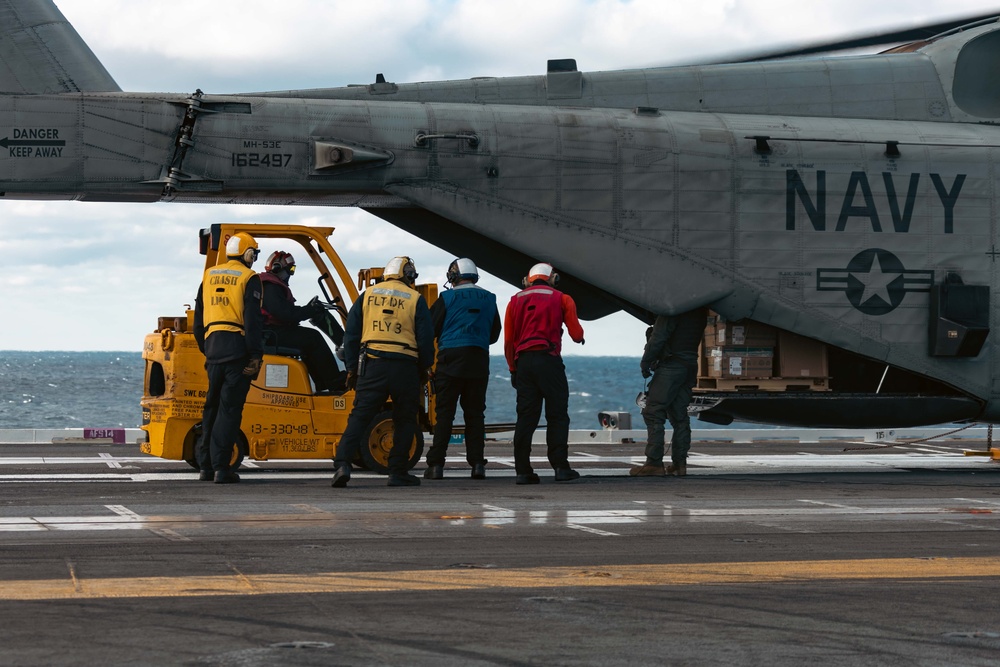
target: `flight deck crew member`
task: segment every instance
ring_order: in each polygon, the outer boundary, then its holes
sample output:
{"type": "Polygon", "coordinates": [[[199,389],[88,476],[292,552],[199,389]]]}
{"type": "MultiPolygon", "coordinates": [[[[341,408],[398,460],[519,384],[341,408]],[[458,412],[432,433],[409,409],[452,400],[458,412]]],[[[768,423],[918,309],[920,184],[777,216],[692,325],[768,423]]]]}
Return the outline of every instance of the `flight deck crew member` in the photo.
{"type": "Polygon", "coordinates": [[[426,479],[441,479],[457,405],[460,399],[464,415],[466,455],[473,479],[485,479],[485,417],[486,395],[489,377],[489,346],[498,340],[501,328],[501,322],[494,294],[476,285],[479,279],[477,267],[471,259],[461,258],[450,263],[446,276],[453,287],[443,292],[430,309],[438,350],[434,376],[436,399],[436,414],[433,443],[427,455],[426,479]]]}
{"type": "Polygon", "coordinates": [[[381,283],[372,286],[359,296],[348,314],[343,345],[349,390],[356,385],[356,395],[346,428],[337,448],[334,461],[336,469],[331,485],[338,488],[346,486],[351,476],[351,463],[359,452],[363,435],[388,398],[392,399],[393,445],[389,454],[389,486],[413,486],[421,484],[419,478],[409,474],[409,451],[418,428],[417,418],[421,393],[421,384],[434,360],[434,332],[426,300],[414,288],[417,273],[413,261],[407,257],[395,257],[386,265],[381,283]]]}
{"type": "Polygon", "coordinates": [[[644,464],[632,467],[629,474],[635,476],[686,475],[686,463],[691,440],[690,422],[687,409],[692,399],[692,389],[696,383],[698,346],[702,339],[707,320],[707,309],[701,308],[674,316],[657,316],[647,342],[639,365],[643,378],[652,377],[646,396],[646,404],[641,413],[647,426],[647,443],[644,464]],[[671,450],[671,463],[664,470],[665,420],[669,420],[672,427],[671,450]]]}
{"type": "Polygon", "coordinates": [[[578,479],[580,474],[570,468],[568,460],[568,436],[570,419],[568,413],[568,384],[561,356],[562,326],[564,322],[572,341],[584,344],[584,332],[577,317],[575,303],[571,297],[554,288],[558,281],[558,275],[550,264],[540,263],[532,267],[527,278],[523,282],[525,289],[513,296],[508,304],[504,320],[505,340],[504,347],[512,383],[517,392],[516,406],[517,416],[513,443],[517,484],[537,484],[540,480],[530,464],[531,440],[539,421],[544,400],[547,428],[546,435],[548,460],[554,469],[556,482],[578,479]]]}
{"type": "Polygon", "coordinates": [[[218,484],[239,482],[239,476],[229,468],[234,446],[238,439],[244,404],[252,381],[259,373],[263,357],[262,334],[262,288],[260,278],[251,268],[259,253],[258,244],[251,235],[241,231],[229,238],[224,248],[229,262],[206,269],[196,300],[194,334],[200,350],[205,354],[209,386],[202,421],[203,434],[196,451],[201,481],[213,481],[218,484]]]}
{"type": "Polygon", "coordinates": [[[260,275],[263,285],[263,309],[265,329],[275,332],[276,345],[300,349],[303,360],[313,381],[317,393],[342,389],[344,381],[332,351],[319,331],[298,325],[300,321],[323,314],[323,305],[307,306],[296,306],[294,297],[288,285],[296,267],[292,254],[282,251],[275,251],[269,257],[265,266],[265,273],[260,275]]]}

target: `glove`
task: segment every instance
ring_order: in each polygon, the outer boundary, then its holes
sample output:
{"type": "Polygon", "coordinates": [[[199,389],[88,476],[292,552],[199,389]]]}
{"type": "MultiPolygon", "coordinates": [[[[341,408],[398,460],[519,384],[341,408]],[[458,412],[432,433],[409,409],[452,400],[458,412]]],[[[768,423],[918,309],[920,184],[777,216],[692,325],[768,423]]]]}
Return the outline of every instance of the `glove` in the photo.
{"type": "Polygon", "coordinates": [[[256,357],[251,357],[242,371],[243,375],[256,379],[260,371],[262,363],[262,358],[256,357]]]}
{"type": "Polygon", "coordinates": [[[641,373],[643,378],[646,379],[650,378],[652,375],[651,369],[647,363],[643,362],[640,366],[641,373]]]}
{"type": "Polygon", "coordinates": [[[516,389],[517,388],[516,375],[516,371],[512,371],[511,374],[511,386],[516,389]]]}
{"type": "Polygon", "coordinates": [[[578,344],[585,345],[585,339],[581,338],[581,339],[578,344]]]}
{"type": "Polygon", "coordinates": [[[356,389],[357,379],[357,375],[355,371],[347,371],[345,382],[345,386],[348,391],[356,389]]]}
{"type": "Polygon", "coordinates": [[[324,313],[326,309],[322,303],[317,300],[309,303],[307,307],[309,308],[310,317],[318,317],[324,313]]]}

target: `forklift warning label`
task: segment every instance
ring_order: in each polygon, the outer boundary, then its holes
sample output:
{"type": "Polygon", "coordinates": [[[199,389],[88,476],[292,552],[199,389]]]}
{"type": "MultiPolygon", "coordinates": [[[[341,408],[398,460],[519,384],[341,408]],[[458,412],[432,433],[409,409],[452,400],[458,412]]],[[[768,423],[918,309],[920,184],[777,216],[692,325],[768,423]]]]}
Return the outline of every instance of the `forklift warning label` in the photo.
{"type": "Polygon", "coordinates": [[[262,400],[272,405],[275,405],[294,408],[300,408],[305,406],[308,402],[308,397],[302,396],[285,394],[269,393],[262,393],[262,400]]]}
{"type": "Polygon", "coordinates": [[[320,439],[308,437],[301,438],[291,437],[280,437],[278,438],[273,438],[269,444],[269,449],[276,449],[283,453],[306,453],[319,451],[320,439]]]}

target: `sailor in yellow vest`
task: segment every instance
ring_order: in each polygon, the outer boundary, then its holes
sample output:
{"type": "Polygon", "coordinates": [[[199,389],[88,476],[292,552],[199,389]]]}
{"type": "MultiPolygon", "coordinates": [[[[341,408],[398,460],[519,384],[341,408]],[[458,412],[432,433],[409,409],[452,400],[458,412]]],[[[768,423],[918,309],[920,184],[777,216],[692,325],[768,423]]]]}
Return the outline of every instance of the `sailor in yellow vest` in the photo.
{"type": "Polygon", "coordinates": [[[244,404],[252,381],[259,374],[263,355],[262,330],[262,286],[259,276],[250,268],[259,255],[258,243],[248,233],[240,232],[229,238],[224,246],[228,262],[206,269],[196,300],[194,334],[200,350],[205,354],[209,385],[202,421],[203,434],[196,451],[201,481],[213,481],[218,484],[239,482],[239,476],[229,468],[234,444],[238,438],[244,404]]]}
{"type": "Polygon", "coordinates": [[[347,319],[343,344],[348,389],[356,387],[354,404],[334,459],[336,471],[332,481],[332,487],[346,487],[351,475],[351,463],[359,452],[363,435],[388,398],[392,399],[394,438],[388,461],[390,486],[416,486],[421,480],[409,473],[409,450],[416,433],[422,380],[434,362],[434,334],[428,304],[414,288],[417,273],[413,261],[407,257],[394,257],[385,267],[383,281],[367,289],[352,306],[347,319]]]}

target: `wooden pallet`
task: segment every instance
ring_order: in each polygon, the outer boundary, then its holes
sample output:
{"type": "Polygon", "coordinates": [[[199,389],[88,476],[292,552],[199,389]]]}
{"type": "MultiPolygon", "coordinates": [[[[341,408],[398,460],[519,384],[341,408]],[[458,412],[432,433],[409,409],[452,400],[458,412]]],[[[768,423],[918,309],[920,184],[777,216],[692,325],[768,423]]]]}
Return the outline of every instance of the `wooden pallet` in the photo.
{"type": "Polygon", "coordinates": [[[810,378],[721,378],[699,377],[697,381],[696,390],[726,391],[737,392],[744,391],[775,392],[830,391],[829,378],[824,377],[810,378]]]}

